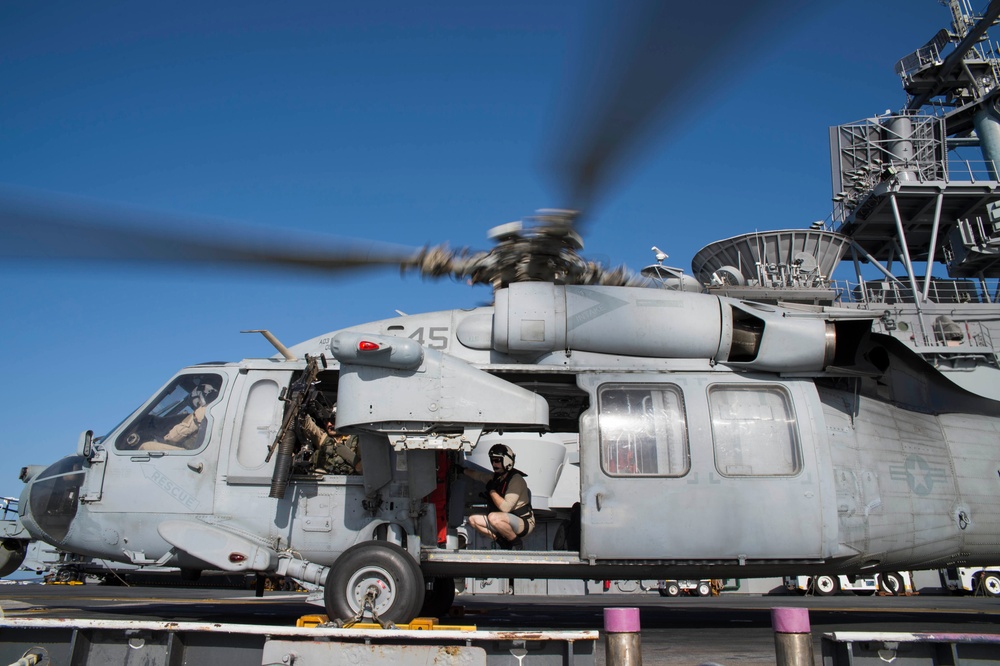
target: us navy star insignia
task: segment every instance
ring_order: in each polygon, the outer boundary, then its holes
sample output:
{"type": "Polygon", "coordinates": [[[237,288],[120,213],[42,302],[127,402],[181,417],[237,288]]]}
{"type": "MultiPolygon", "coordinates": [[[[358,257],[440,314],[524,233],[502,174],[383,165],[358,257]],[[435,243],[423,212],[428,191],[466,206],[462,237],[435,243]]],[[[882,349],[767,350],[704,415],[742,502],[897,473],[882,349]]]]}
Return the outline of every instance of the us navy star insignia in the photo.
{"type": "Polygon", "coordinates": [[[919,496],[929,495],[933,490],[935,484],[947,482],[947,475],[945,469],[941,466],[933,466],[920,456],[916,454],[911,454],[902,465],[890,465],[890,478],[897,481],[905,480],[912,491],[919,496]]]}

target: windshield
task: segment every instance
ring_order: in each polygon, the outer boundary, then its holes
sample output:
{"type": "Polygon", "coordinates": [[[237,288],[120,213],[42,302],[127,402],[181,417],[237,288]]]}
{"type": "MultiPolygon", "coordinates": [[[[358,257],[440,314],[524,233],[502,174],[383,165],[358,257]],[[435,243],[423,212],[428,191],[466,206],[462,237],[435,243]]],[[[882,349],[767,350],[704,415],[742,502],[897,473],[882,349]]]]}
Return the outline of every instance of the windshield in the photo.
{"type": "Polygon", "coordinates": [[[84,480],[84,459],[79,456],[69,456],[48,467],[31,482],[29,498],[30,514],[49,542],[55,544],[61,543],[66,536],[79,504],[79,490],[84,480]]]}
{"type": "Polygon", "coordinates": [[[145,410],[141,410],[115,439],[115,449],[122,451],[195,451],[204,444],[208,429],[208,413],[211,406],[219,397],[223,382],[221,374],[203,373],[179,375],[158,394],[145,410]]]}

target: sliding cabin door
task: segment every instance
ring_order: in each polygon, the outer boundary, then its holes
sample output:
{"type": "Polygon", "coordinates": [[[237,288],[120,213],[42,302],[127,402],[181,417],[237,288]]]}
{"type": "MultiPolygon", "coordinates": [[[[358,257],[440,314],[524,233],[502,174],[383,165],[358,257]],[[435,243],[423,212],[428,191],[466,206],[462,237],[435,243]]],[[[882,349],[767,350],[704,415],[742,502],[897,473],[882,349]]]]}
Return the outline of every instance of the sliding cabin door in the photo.
{"type": "Polygon", "coordinates": [[[719,380],[702,372],[697,375],[669,374],[581,375],[578,383],[591,394],[590,408],[581,421],[581,557],[597,559],[721,560],[819,559],[831,546],[823,540],[835,537],[835,511],[832,526],[824,519],[822,485],[815,446],[822,432],[822,415],[811,382],[757,380],[720,374],[719,380]]]}

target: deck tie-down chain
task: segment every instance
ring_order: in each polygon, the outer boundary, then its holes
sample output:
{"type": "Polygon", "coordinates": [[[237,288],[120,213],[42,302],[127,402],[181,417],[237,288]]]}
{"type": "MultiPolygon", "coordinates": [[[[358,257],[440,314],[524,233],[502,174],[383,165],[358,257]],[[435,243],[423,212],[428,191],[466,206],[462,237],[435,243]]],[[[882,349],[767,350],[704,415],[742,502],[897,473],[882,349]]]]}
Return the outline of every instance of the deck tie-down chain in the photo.
{"type": "Polygon", "coordinates": [[[372,619],[376,623],[383,629],[395,629],[396,625],[390,621],[383,621],[378,615],[375,608],[375,601],[379,593],[379,588],[374,585],[370,585],[367,590],[359,609],[354,616],[346,620],[335,619],[320,626],[326,626],[340,628],[349,628],[360,622],[363,618],[366,611],[370,612],[372,619]]]}

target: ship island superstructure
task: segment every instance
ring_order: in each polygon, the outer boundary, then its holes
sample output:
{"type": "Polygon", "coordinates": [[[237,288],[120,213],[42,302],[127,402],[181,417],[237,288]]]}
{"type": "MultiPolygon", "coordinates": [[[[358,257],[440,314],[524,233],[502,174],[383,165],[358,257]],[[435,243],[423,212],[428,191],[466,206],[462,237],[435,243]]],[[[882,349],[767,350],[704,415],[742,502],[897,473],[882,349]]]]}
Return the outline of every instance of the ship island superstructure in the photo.
{"type": "Polygon", "coordinates": [[[712,243],[698,252],[691,263],[695,277],[711,292],[761,303],[790,303],[837,312],[842,316],[879,313],[872,331],[892,336],[913,349],[957,385],[979,395],[1000,401],[1000,279],[1000,50],[986,32],[999,21],[1000,2],[994,2],[981,14],[975,14],[967,0],[949,0],[952,24],[895,65],[908,99],[902,110],[830,128],[833,210],[827,221],[814,223],[811,228],[750,233],[712,243]],[[845,258],[854,265],[853,278],[835,280],[834,273],[845,258]]]}

